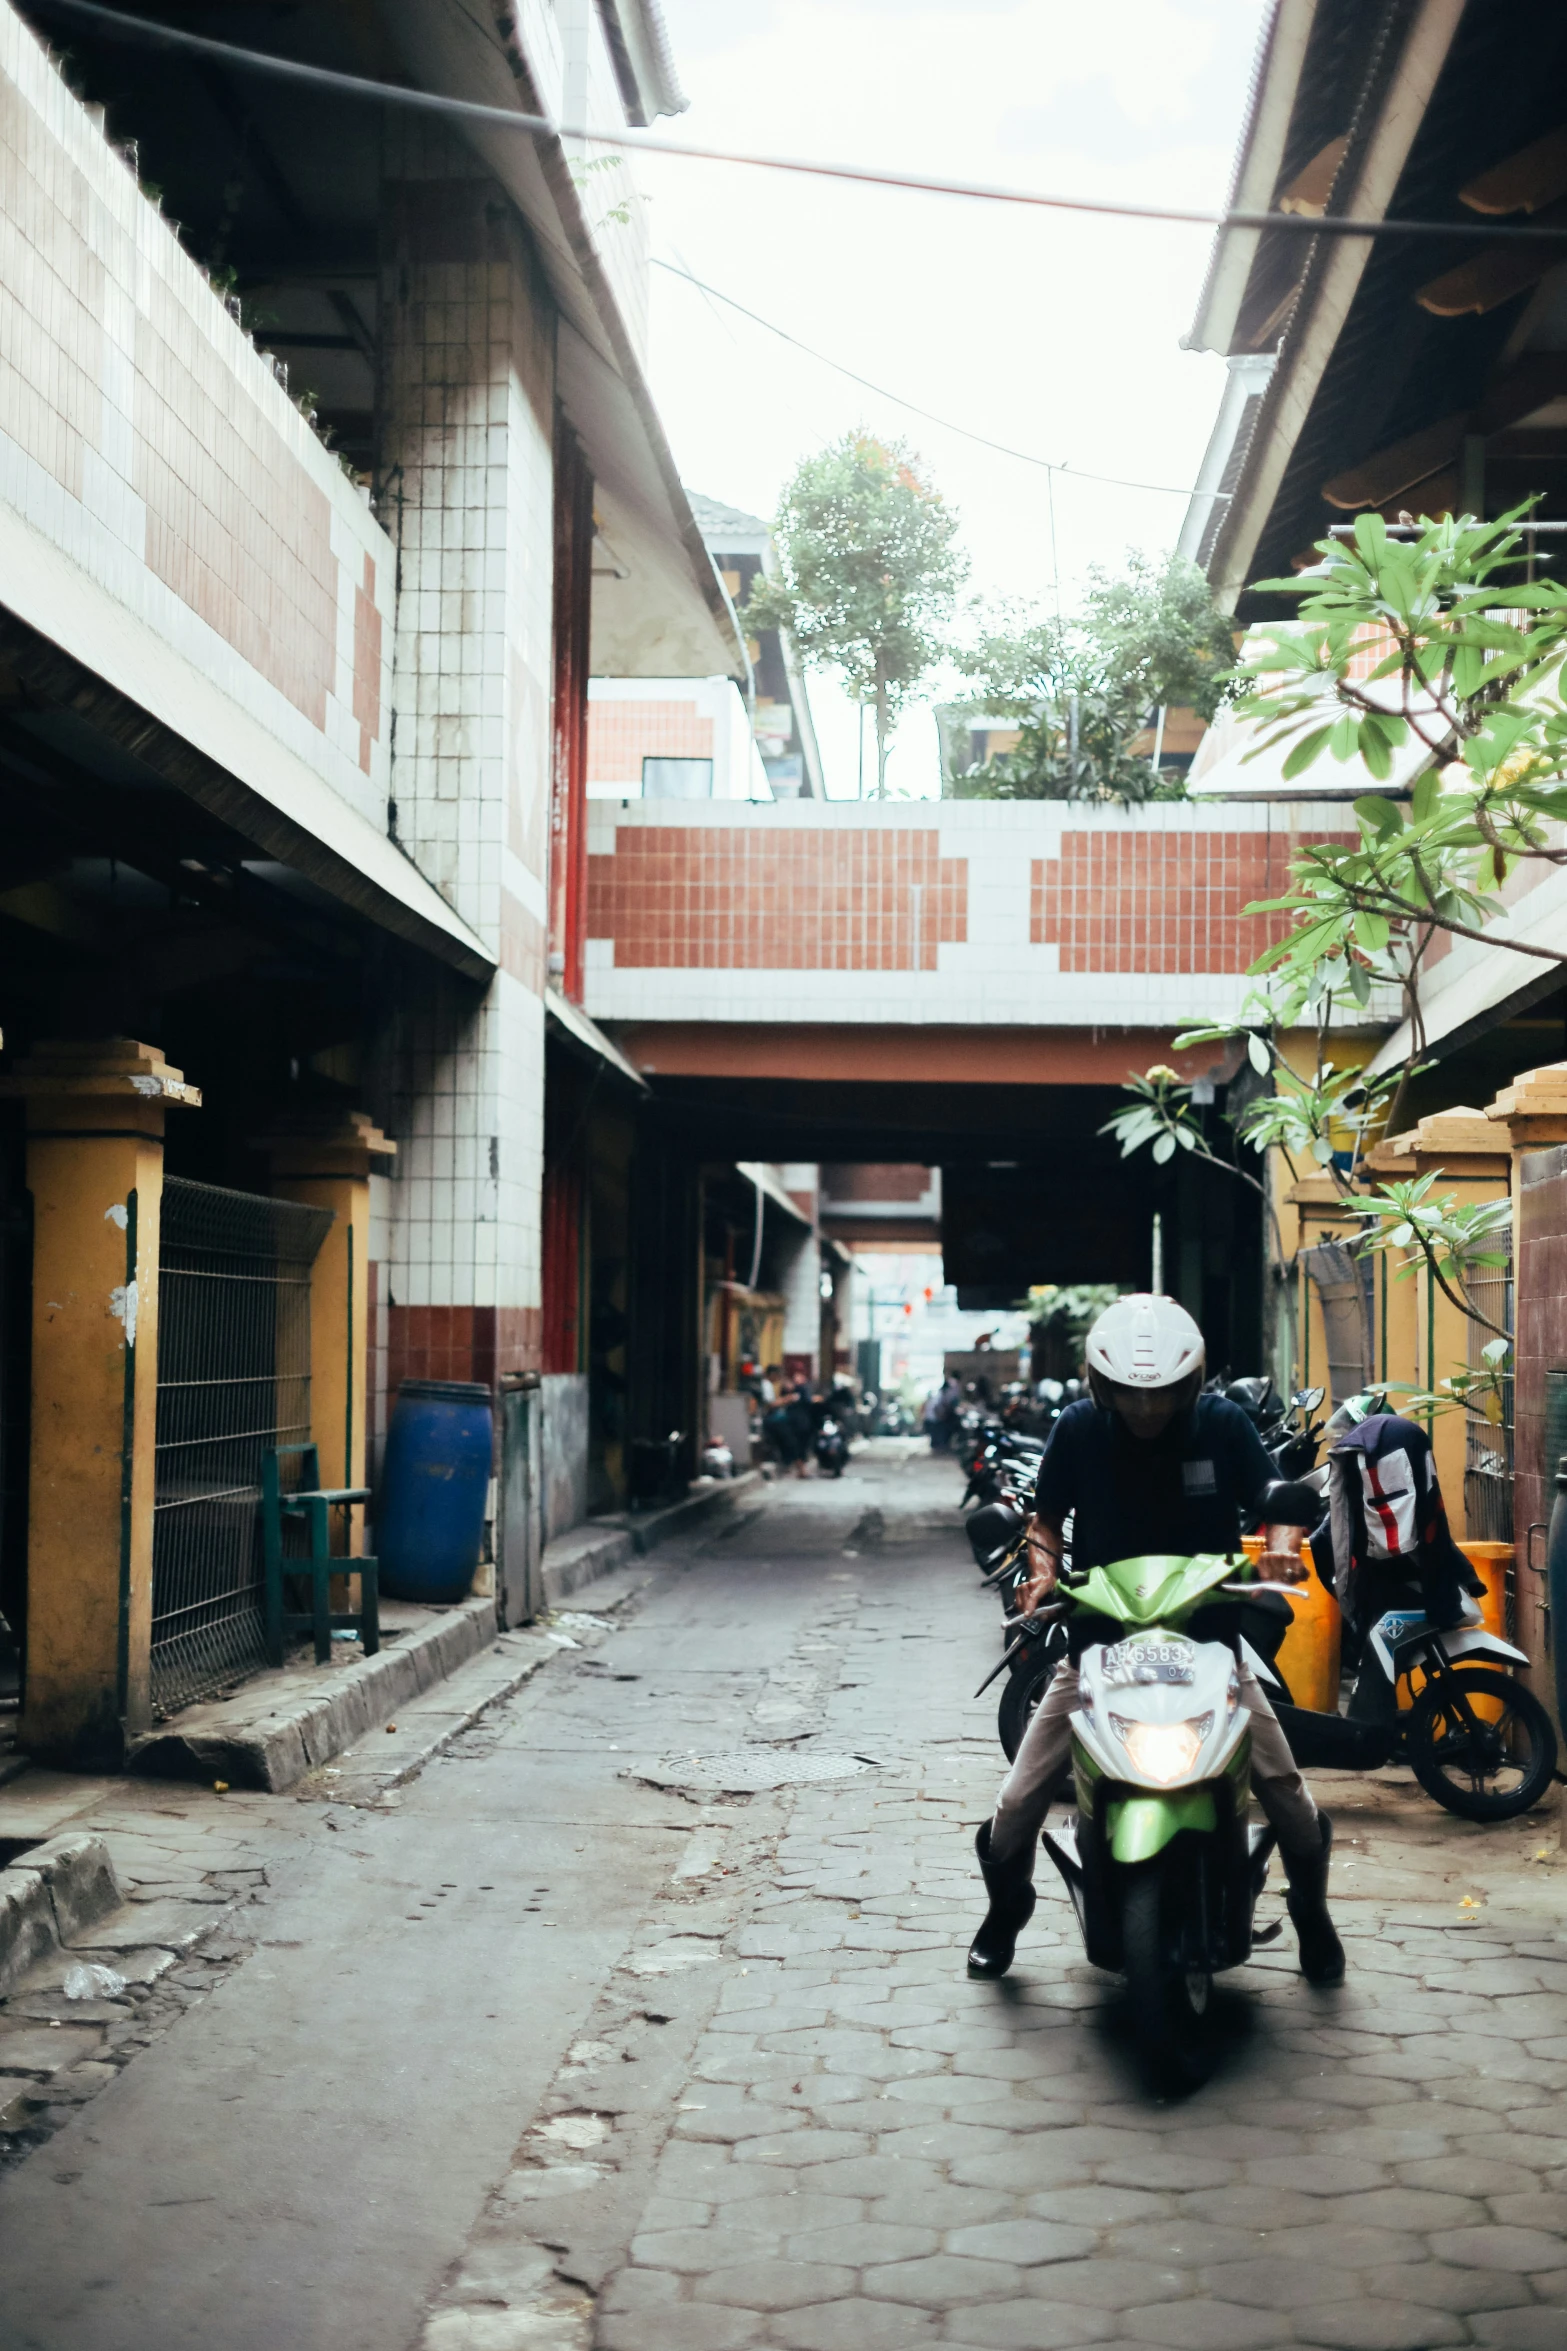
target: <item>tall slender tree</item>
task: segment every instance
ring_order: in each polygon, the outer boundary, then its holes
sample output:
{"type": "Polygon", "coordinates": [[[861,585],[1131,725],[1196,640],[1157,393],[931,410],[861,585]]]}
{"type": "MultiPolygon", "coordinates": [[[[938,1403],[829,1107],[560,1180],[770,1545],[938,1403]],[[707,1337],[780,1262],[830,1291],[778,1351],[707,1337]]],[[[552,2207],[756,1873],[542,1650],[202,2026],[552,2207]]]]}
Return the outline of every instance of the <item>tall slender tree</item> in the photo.
{"type": "Polygon", "coordinates": [[[806,664],[838,669],[852,698],[874,707],[876,730],[876,795],[885,796],[887,758],[894,723],[944,649],[940,632],[949,618],[967,565],[956,543],[958,520],[923,473],[918,457],[905,445],[855,430],[801,463],[786,487],[774,527],[779,570],[759,576],[741,618],[752,628],[786,629],[806,664]]]}

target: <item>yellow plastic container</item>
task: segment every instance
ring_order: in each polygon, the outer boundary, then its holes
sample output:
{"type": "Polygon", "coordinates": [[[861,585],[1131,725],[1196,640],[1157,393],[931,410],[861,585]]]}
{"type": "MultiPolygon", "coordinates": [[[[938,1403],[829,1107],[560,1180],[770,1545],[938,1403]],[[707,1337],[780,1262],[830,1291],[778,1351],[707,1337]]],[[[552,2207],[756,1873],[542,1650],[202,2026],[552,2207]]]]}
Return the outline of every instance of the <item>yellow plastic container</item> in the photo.
{"type": "MultiPolygon", "coordinates": [[[[1486,1587],[1477,1600],[1484,1628],[1502,1638],[1506,1638],[1506,1574],[1513,1557],[1512,1544],[1475,1540],[1458,1546],[1486,1587]]],[[[1405,1674],[1398,1682],[1398,1702],[1400,1710],[1409,1710],[1423,1683],[1423,1676],[1413,1681],[1405,1674]]],[[[1482,1719],[1498,1720],[1502,1710],[1498,1701],[1478,1698],[1472,1702],[1482,1719]]]]}
{"type": "Polygon", "coordinates": [[[1506,1638],[1506,1576],[1514,1560],[1514,1546],[1510,1543],[1477,1540],[1463,1542],[1459,1547],[1487,1588],[1477,1600],[1485,1628],[1500,1638],[1506,1638]]]}
{"type": "MultiPolygon", "coordinates": [[[[1292,1621],[1276,1660],[1296,1705],[1312,1711],[1337,1713],[1340,1679],[1341,1613],[1335,1598],[1323,1587],[1313,1568],[1308,1580],[1300,1585],[1271,1585],[1266,1588],[1282,1592],[1292,1608],[1292,1621]]],[[[1255,1563],[1263,1548],[1260,1537],[1244,1537],[1246,1556],[1255,1563]]],[[[1309,1567],[1312,1557],[1309,1543],[1301,1554],[1309,1567]]]]}
{"type": "MultiPolygon", "coordinates": [[[[1476,1540],[1462,1543],[1459,1547],[1484,1584],[1486,1589],[1476,1597],[1484,1628],[1500,1638],[1506,1638],[1506,1575],[1514,1557],[1513,1546],[1506,1543],[1476,1540]]],[[[1471,1702],[1481,1719],[1499,1721],[1503,1710],[1499,1700],[1475,1697],[1471,1702]]],[[[1403,1678],[1399,1685],[1399,1706],[1406,1707],[1412,1703],[1412,1694],[1408,1680],[1403,1678]]]]}

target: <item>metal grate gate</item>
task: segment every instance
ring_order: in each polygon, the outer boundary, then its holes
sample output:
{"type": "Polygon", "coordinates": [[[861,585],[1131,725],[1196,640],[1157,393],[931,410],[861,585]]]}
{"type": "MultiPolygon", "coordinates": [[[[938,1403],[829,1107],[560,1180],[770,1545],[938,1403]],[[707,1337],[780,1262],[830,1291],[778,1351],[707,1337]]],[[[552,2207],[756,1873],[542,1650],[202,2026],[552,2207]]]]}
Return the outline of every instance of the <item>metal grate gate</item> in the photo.
{"type": "Polygon", "coordinates": [[[159,1274],[151,1685],[154,1713],[166,1715],[265,1663],[259,1498],[261,1455],[270,1446],[307,1441],[310,1435],[310,1270],[332,1220],[332,1212],[169,1177],[163,1187],[159,1274]]]}

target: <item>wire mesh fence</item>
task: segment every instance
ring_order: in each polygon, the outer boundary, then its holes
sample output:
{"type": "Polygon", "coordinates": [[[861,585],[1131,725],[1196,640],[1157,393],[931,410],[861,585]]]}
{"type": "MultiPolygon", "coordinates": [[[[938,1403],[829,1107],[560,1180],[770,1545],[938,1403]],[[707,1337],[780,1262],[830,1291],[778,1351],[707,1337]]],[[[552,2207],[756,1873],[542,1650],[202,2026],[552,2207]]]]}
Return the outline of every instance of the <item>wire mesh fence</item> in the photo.
{"type": "Polygon", "coordinates": [[[265,1664],[262,1555],[259,1513],[261,1456],[267,1448],[306,1441],[310,1434],[310,1286],[312,1265],[333,1218],[330,1211],[170,1178],[163,1188],[159,1277],[151,1683],[154,1713],[162,1717],[265,1664]]]}
{"type": "MultiPolygon", "coordinates": [[[[1486,1390],[1487,1410],[1466,1414],[1465,1515],[1468,1535],[1475,1540],[1513,1541],[1514,1385],[1511,1355],[1486,1390]]],[[[1514,1330],[1514,1275],[1509,1228],[1492,1237],[1490,1247],[1508,1252],[1506,1264],[1475,1273],[1466,1286],[1476,1307],[1508,1334],[1514,1330]]],[[[1471,1375],[1491,1377],[1482,1352],[1495,1334],[1472,1319],[1467,1325],[1468,1367],[1471,1375]]]]}

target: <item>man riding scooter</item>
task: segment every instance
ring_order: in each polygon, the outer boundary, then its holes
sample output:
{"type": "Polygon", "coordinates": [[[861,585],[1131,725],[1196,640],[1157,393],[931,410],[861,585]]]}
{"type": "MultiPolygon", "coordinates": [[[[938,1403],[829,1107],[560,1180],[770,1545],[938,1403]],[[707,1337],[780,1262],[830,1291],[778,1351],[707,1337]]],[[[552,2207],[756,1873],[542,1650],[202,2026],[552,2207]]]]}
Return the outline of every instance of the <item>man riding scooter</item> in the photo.
{"type": "MultiPolygon", "coordinates": [[[[1060,1572],[1063,1523],[1073,1516],[1072,1570],[1153,1554],[1239,1553],[1242,1512],[1257,1510],[1278,1474],[1245,1414],[1225,1397],[1202,1394],[1205,1343],[1193,1318],[1167,1297],[1142,1294],[1122,1297],[1096,1320],[1085,1342],[1090,1395],[1066,1409],[1056,1422],[1041,1465],[1028,1532],[1029,1579],[1018,1597],[1030,1616],[1054,1593],[1060,1572]]],[[[1033,1870],[1046,1814],[1070,1767],[1071,1716],[1080,1702],[1075,1652],[1060,1666],[1030,1723],[990,1821],[981,1825],[975,1844],[990,1906],[969,1953],[969,1975],[989,1979],[1006,1974],[1035,1901],[1033,1870]]],[[[1241,1702],[1251,1715],[1252,1788],[1277,1837],[1288,1882],[1287,1907],[1298,1934],[1301,1969],[1313,1984],[1337,1983],[1344,1973],[1344,1955],[1325,1902],[1333,1829],[1305,1785],[1265,1694],[1243,1659],[1238,1667],[1241,1702]]],[[[1258,1573],[1265,1582],[1302,1582],[1302,1527],[1268,1526],[1258,1573]]]]}

